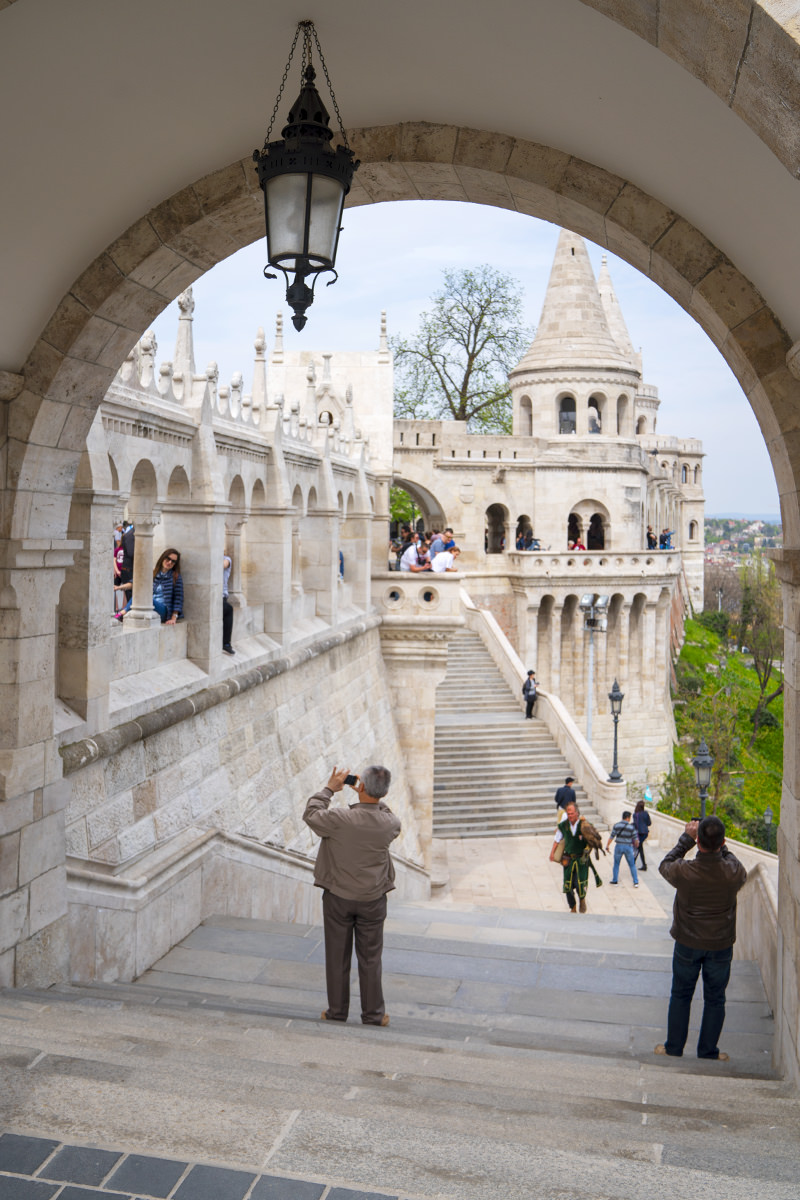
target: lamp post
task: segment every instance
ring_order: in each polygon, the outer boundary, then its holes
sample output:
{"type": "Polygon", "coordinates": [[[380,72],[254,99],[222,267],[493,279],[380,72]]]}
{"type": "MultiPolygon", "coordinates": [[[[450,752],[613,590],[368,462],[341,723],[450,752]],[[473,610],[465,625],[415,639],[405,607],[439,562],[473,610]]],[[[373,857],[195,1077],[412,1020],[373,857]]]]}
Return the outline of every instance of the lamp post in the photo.
{"type": "Polygon", "coordinates": [[[767,807],[764,812],[764,822],[766,827],[767,841],[767,851],[771,853],[771,831],[773,819],[773,811],[771,807],[767,807]]]}
{"type": "Polygon", "coordinates": [[[588,744],[591,745],[592,735],[593,683],[594,667],[594,632],[605,632],[607,628],[607,610],[610,597],[596,594],[584,594],[579,602],[579,606],[584,616],[584,631],[589,632],[589,643],[586,718],[586,736],[588,744]]]}
{"type": "Polygon", "coordinates": [[[714,761],[703,737],[696,755],[692,760],[695,771],[696,783],[699,792],[701,807],[700,820],[704,819],[706,814],[706,802],[711,779],[714,761]]]}
{"type": "Polygon", "coordinates": [[[621,711],[624,694],[620,691],[616,677],[612,689],[608,696],[611,706],[611,712],[614,724],[614,741],[612,770],[609,776],[609,780],[615,782],[621,781],[623,777],[619,770],[617,757],[618,747],[618,722],[621,711]]]}
{"type": "MultiPolygon", "coordinates": [[[[286,300],[294,312],[293,323],[298,332],[306,325],[305,311],[313,304],[315,283],[321,273],[333,272],[329,285],[339,278],[334,268],[344,200],[359,164],[349,146],[313,21],[299,21],[262,149],[253,151],[260,186],[264,194],[269,266],[283,273],[287,285],[286,300]],[[269,140],[300,33],[303,38],[300,94],[292,107],[280,141],[269,140]],[[328,113],[314,83],[316,73],[311,61],[313,40],[336,114],[343,145],[329,146],[333,136],[328,113]],[[311,287],[305,281],[313,276],[311,287]]],[[[278,278],[264,267],[265,278],[278,278]]]]}

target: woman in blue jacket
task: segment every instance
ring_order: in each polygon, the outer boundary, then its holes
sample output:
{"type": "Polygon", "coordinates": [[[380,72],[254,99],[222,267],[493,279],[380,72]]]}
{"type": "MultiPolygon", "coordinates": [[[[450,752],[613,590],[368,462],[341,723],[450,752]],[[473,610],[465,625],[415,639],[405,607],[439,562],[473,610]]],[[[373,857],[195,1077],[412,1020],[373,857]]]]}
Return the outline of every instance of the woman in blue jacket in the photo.
{"type": "Polygon", "coordinates": [[[183,585],[180,570],[180,552],[175,549],[167,549],[162,554],[156,564],[153,574],[153,607],[159,613],[162,623],[174,625],[183,615],[183,585]]]}

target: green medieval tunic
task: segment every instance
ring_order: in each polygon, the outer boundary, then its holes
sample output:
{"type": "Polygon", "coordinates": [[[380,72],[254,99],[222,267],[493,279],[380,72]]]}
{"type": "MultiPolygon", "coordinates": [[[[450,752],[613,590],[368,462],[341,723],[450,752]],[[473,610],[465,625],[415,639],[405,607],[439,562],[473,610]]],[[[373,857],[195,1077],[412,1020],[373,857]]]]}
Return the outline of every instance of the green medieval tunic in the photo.
{"type": "Polygon", "coordinates": [[[586,897],[590,865],[589,848],[581,833],[580,818],[573,835],[569,821],[566,817],[557,826],[564,839],[564,849],[562,858],[563,876],[563,892],[568,893],[576,889],[581,900],[586,897]]]}

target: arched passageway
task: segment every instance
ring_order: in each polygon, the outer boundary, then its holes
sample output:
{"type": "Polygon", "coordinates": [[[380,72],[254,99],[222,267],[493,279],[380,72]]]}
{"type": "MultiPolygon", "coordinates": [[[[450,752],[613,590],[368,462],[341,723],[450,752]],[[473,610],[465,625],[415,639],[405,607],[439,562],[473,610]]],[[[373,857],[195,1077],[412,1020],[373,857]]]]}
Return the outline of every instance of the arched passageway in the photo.
{"type": "MultiPolygon", "coordinates": [[[[494,203],[563,223],[621,255],[648,274],[698,320],[738,377],[763,429],[780,489],[786,548],[778,565],[788,593],[787,643],[794,654],[794,603],[800,535],[797,495],[800,461],[794,415],[800,407],[797,359],[787,327],[794,318],[780,279],[769,280],[773,308],[738,264],[753,261],[745,239],[730,238],[725,251],[701,233],[681,211],[680,181],[672,195],[649,195],[641,185],[571,153],[503,132],[486,133],[469,126],[401,123],[353,131],[352,142],[363,166],[350,200],[354,204],[445,195],[480,203],[494,203]]],[[[81,270],[39,335],[25,362],[7,360],[0,387],[8,408],[11,437],[4,524],[6,575],[4,594],[20,616],[15,635],[24,640],[51,636],[58,591],[70,556],[68,520],[73,484],[94,411],[121,359],[156,314],[193,279],[243,245],[262,237],[261,196],[253,190],[252,163],[234,161],[174,193],[169,183],[151,193],[149,210],[111,210],[107,247],[89,262],[85,251],[81,270]],[[37,603],[26,591],[25,573],[36,575],[37,603]]],[[[797,105],[786,105],[781,80],[793,77],[798,49],[789,31],[756,3],[742,31],[716,13],[703,13],[695,44],[732,46],[733,77],[712,53],[713,70],[664,32],[661,15],[638,12],[621,22],[644,41],[669,45],[671,56],[729,103],[736,91],[736,113],[795,176],[798,170],[797,105]]],[[[30,754],[53,727],[42,726],[42,707],[32,709],[19,689],[4,728],[8,751],[38,764],[25,778],[25,789],[53,783],[45,754],[30,754]]],[[[797,805],[787,803],[781,849],[796,856],[797,805]]],[[[786,760],[786,796],[800,795],[800,766],[786,760]]],[[[789,936],[800,897],[791,893],[783,926],[789,936]]],[[[796,724],[797,696],[792,687],[787,691],[786,721],[796,724]]],[[[6,770],[7,789],[21,786],[22,771],[6,770]]]]}

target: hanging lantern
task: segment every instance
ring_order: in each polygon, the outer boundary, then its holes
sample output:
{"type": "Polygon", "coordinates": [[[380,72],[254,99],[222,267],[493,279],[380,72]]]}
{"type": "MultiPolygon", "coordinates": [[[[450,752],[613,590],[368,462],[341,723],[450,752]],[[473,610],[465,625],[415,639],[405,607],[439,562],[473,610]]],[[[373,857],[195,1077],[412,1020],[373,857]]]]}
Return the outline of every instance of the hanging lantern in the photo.
{"type": "Polygon", "coordinates": [[[296,31],[262,150],[253,151],[260,187],[264,191],[268,264],[264,270],[265,278],[278,278],[268,268],[282,271],[287,283],[286,300],[294,313],[292,321],[298,332],[306,325],[306,310],[312,304],[318,275],[331,271],[334,276],[329,285],[339,278],[334,268],[344,201],[359,163],[349,147],[313,21],[300,21],[296,31]],[[268,141],[301,31],[303,42],[300,94],[291,109],[280,141],[268,141]],[[332,134],[329,115],[315,86],[316,73],[311,61],[313,40],[328,87],[343,143],[331,148],[332,134]]]}

